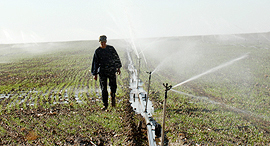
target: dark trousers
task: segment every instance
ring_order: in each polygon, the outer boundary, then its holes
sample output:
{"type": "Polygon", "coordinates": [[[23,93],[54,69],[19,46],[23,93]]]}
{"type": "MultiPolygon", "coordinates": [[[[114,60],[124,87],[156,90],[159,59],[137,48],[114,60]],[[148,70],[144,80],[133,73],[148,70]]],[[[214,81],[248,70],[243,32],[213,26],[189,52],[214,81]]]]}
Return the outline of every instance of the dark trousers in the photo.
{"type": "Polygon", "coordinates": [[[103,105],[106,107],[108,107],[108,96],[107,83],[109,78],[109,85],[112,93],[116,93],[117,86],[116,81],[116,75],[114,74],[112,75],[99,75],[100,79],[99,78],[100,84],[100,85],[102,92],[102,97],[103,105]]]}

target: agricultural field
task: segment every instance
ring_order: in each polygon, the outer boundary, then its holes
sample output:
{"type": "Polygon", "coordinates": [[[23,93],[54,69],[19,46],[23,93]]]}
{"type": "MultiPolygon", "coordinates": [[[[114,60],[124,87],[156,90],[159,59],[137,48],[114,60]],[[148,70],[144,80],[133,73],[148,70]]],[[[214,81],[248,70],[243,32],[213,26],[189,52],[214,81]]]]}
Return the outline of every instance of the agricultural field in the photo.
{"type": "Polygon", "coordinates": [[[138,40],[134,43],[141,47],[134,48],[127,40],[109,40],[108,43],[116,48],[122,61],[123,66],[121,75],[117,77],[118,86],[117,93],[117,108],[110,108],[107,112],[101,110],[102,104],[100,97],[99,83],[93,80],[90,72],[93,53],[99,44],[95,41],[62,42],[29,44],[14,44],[0,45],[0,116],[0,145],[9,145],[23,144],[30,145],[36,144],[43,145],[73,145],[80,144],[93,145],[147,145],[147,135],[145,129],[138,131],[137,126],[138,122],[143,120],[141,116],[135,114],[129,103],[129,79],[127,49],[131,51],[135,67],[140,70],[140,78],[143,82],[146,90],[148,85],[148,75],[145,71],[152,71],[152,77],[149,96],[154,105],[154,119],[162,125],[162,120],[164,93],[163,83],[168,83],[174,87],[168,92],[166,121],[165,132],[167,145],[248,145],[268,145],[270,141],[270,115],[269,111],[270,103],[270,61],[269,33],[265,34],[254,34],[218,36],[173,37],[138,40]],[[188,81],[183,84],[176,86],[184,81],[188,81]]]}
{"type": "MultiPolygon", "coordinates": [[[[166,126],[167,136],[172,145],[182,143],[192,144],[219,145],[244,145],[248,144],[255,145],[268,145],[270,140],[269,136],[270,128],[270,113],[269,109],[270,105],[270,61],[270,47],[269,43],[270,33],[264,34],[253,34],[214,36],[177,37],[169,38],[153,39],[154,45],[144,51],[146,58],[147,66],[142,70],[153,71],[152,75],[150,95],[151,99],[156,102],[155,112],[158,122],[162,123],[162,105],[165,89],[161,83],[168,83],[174,87],[168,92],[166,126]]],[[[141,78],[145,81],[149,80],[147,74],[142,74],[141,78]]]]}
{"type": "MultiPolygon", "coordinates": [[[[138,144],[143,145],[147,143],[146,132],[137,132],[136,128],[138,121],[142,120],[140,116],[135,115],[126,97],[129,97],[128,80],[128,73],[123,69],[122,73],[118,78],[117,107],[113,108],[109,107],[109,112],[102,111],[102,102],[100,98],[99,83],[93,80],[90,72],[93,53],[99,44],[95,42],[87,41],[83,42],[67,42],[51,43],[29,44],[1,45],[1,53],[0,76],[1,80],[0,87],[0,145],[15,145],[19,144],[34,145],[74,145],[83,144],[90,145],[94,144],[99,145],[121,145],[138,144]]],[[[125,52],[120,47],[119,54],[124,61],[125,52]]]]}

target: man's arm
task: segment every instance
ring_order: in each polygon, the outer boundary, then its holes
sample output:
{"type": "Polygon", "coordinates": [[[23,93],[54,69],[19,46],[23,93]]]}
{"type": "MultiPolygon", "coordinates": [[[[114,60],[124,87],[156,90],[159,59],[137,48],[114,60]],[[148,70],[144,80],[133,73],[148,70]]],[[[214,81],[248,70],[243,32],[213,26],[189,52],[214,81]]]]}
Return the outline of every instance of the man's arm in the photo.
{"type": "Polygon", "coordinates": [[[113,54],[115,63],[115,67],[117,68],[117,72],[118,70],[119,68],[119,71],[122,66],[121,61],[117,52],[113,46],[113,54]]]}
{"type": "Polygon", "coordinates": [[[94,77],[95,80],[97,80],[97,71],[99,67],[97,56],[96,51],[93,57],[92,65],[91,72],[94,77]]]}

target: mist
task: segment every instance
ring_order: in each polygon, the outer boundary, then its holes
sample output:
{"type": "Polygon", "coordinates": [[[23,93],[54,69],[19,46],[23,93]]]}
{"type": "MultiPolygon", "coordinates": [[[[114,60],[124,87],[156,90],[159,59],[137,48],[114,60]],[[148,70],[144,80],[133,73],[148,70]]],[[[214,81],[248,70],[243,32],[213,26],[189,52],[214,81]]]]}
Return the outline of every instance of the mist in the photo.
{"type": "Polygon", "coordinates": [[[197,96],[209,96],[208,98],[215,102],[220,103],[231,109],[236,109],[239,111],[244,111],[256,117],[257,116],[269,119],[269,116],[264,112],[261,113],[259,109],[264,109],[268,106],[261,101],[268,101],[269,93],[269,68],[267,67],[269,65],[269,56],[265,55],[269,53],[269,33],[260,33],[256,34],[244,34],[226,35],[204,36],[182,37],[170,37],[164,38],[153,44],[143,51],[148,60],[148,71],[156,71],[153,75],[153,80],[159,78],[154,74],[160,74],[169,78],[175,90],[184,90],[188,93],[192,91],[197,96]],[[255,102],[260,102],[256,110],[250,108],[249,106],[255,102]],[[151,60],[155,60],[155,62],[150,64],[151,60]],[[258,95],[259,89],[262,93],[258,95]],[[184,86],[179,88],[178,86],[184,86]]]}

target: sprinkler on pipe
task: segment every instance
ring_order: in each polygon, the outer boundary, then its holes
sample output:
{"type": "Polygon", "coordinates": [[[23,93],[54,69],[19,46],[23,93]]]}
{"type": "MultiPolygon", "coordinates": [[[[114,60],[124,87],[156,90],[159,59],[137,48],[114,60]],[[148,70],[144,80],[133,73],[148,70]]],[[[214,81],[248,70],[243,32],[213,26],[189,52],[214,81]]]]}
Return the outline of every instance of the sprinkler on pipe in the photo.
{"type": "Polygon", "coordinates": [[[145,112],[147,112],[147,106],[149,95],[150,86],[151,80],[151,76],[152,72],[145,72],[149,74],[149,81],[148,86],[146,99],[146,103],[145,112]]]}
{"type": "Polygon", "coordinates": [[[171,84],[169,87],[167,82],[165,85],[163,82],[163,86],[165,87],[165,97],[163,105],[163,124],[162,131],[161,135],[162,133],[161,137],[162,135],[161,146],[165,145],[164,144],[164,136],[165,122],[166,108],[166,103],[167,95],[167,91],[168,91],[172,88],[171,84]]]}

